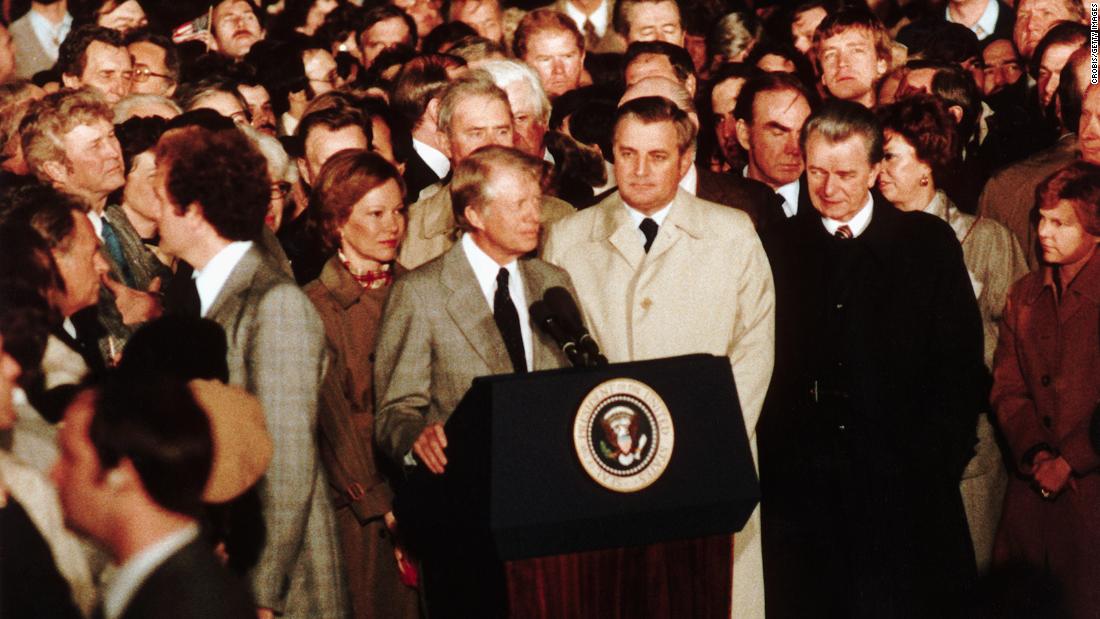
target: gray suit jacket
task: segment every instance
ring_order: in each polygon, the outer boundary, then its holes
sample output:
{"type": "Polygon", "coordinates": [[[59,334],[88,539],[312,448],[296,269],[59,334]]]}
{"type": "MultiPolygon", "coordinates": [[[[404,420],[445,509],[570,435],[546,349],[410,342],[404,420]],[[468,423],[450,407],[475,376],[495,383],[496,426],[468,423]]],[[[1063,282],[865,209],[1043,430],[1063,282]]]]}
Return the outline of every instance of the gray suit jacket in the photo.
{"type": "Polygon", "coordinates": [[[243,387],[260,399],[274,444],[273,458],[259,487],[266,530],[266,543],[258,563],[250,575],[256,603],[286,617],[345,617],[346,597],[332,508],[318,455],[316,434],[317,408],[325,358],[325,344],[323,326],[311,302],[271,257],[254,245],[237,264],[205,316],[222,325],[227,335],[230,382],[243,387]]]}
{"type": "MultiPolygon", "coordinates": [[[[513,372],[502,338],[460,242],[456,243],[442,256],[396,280],[384,307],[375,361],[376,410],[375,439],[380,449],[396,462],[401,462],[426,424],[446,421],[476,377],[513,372]]],[[[537,259],[522,259],[519,263],[528,304],[541,299],[546,289],[560,285],[573,293],[571,282],[564,271],[537,259]]],[[[532,324],[534,371],[566,366],[567,360],[551,341],[532,324]]]]}
{"type": "Polygon", "coordinates": [[[20,18],[11,23],[8,29],[16,48],[15,69],[16,78],[30,79],[36,73],[53,68],[56,60],[50,56],[39,41],[34,32],[30,19],[30,10],[20,18]]]}

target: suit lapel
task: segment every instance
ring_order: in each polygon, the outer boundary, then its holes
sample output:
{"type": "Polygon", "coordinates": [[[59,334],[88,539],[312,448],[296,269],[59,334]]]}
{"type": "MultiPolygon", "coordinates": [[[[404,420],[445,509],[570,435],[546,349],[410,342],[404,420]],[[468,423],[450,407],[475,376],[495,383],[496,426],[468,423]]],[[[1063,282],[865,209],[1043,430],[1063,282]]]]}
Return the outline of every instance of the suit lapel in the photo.
{"type": "MultiPolygon", "coordinates": [[[[531,321],[529,316],[530,327],[532,332],[532,350],[533,371],[556,368],[562,366],[553,347],[540,328],[531,321]]],[[[523,278],[526,300],[529,305],[542,298],[547,287],[542,273],[534,266],[532,261],[527,259],[521,259],[518,264],[523,278]]]]}
{"type": "Polygon", "coordinates": [[[480,287],[460,243],[456,243],[445,255],[440,277],[442,285],[451,291],[445,304],[448,313],[469,344],[477,353],[494,374],[510,373],[514,371],[505,348],[504,342],[480,287]]]}
{"type": "Polygon", "coordinates": [[[595,240],[607,240],[629,264],[632,270],[636,270],[646,255],[641,241],[630,217],[626,212],[620,196],[616,191],[613,197],[592,208],[597,208],[601,210],[601,216],[597,219],[593,229],[593,236],[595,240]]]}

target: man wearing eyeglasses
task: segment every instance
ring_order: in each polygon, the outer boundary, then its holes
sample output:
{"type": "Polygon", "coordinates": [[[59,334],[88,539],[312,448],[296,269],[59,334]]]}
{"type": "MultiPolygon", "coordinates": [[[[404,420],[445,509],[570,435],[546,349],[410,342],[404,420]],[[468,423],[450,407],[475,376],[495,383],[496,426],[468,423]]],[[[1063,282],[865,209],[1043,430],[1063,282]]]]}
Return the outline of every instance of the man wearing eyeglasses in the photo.
{"type": "Polygon", "coordinates": [[[73,89],[88,88],[100,94],[111,107],[130,92],[132,77],[132,60],[120,34],[113,30],[93,25],[85,25],[73,31],[61,45],[57,67],[61,73],[64,86],[73,89]]]}
{"type": "Polygon", "coordinates": [[[131,92],[139,94],[153,94],[172,98],[178,85],[179,69],[179,57],[175,47],[168,38],[145,31],[139,31],[127,38],[127,48],[132,58],[133,72],[131,92]]]}

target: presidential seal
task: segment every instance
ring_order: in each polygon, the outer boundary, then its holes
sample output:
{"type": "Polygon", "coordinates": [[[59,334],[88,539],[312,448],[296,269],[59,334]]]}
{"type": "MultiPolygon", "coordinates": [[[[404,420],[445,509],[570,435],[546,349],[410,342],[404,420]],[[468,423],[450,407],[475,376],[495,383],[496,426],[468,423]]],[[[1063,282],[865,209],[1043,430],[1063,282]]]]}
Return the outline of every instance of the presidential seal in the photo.
{"type": "Polygon", "coordinates": [[[593,389],[582,402],[575,418],[573,433],[575,448],[583,468],[601,486],[617,492],[635,492],[651,485],[663,474],[671,458],[675,438],[672,419],[664,402],[656,392],[644,383],[631,379],[621,378],[604,382],[593,389]]]}

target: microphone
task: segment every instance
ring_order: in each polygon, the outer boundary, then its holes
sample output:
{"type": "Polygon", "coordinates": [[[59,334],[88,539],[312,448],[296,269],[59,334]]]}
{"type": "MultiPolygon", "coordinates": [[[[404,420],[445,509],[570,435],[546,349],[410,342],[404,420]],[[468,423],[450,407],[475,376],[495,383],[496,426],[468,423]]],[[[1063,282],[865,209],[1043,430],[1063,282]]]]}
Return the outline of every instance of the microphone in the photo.
{"type": "Polygon", "coordinates": [[[571,294],[565,288],[556,286],[546,290],[544,297],[547,303],[558,315],[562,316],[568,330],[576,344],[583,354],[589,367],[600,367],[608,365],[607,359],[600,353],[598,345],[584,326],[579,309],[571,294]]]}
{"type": "Polygon", "coordinates": [[[541,330],[552,338],[566,355],[573,367],[582,367],[586,365],[585,359],[567,328],[544,300],[537,300],[529,307],[530,317],[541,330]]]}

